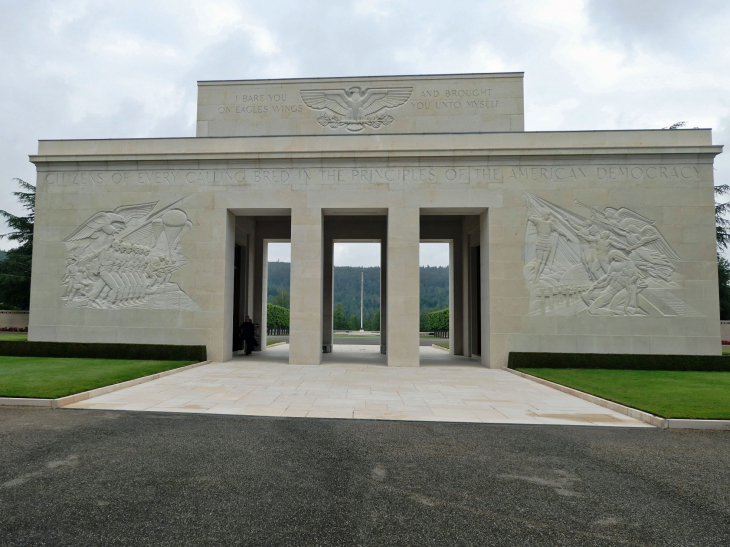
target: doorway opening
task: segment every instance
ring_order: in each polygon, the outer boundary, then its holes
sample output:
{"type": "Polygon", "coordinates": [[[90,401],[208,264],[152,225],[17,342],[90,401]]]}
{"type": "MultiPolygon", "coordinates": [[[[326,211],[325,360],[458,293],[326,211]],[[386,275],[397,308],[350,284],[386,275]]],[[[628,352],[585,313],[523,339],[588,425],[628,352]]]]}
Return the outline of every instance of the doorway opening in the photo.
{"type": "Polygon", "coordinates": [[[382,209],[325,209],[323,213],[324,241],[323,256],[322,362],[385,365],[387,341],[387,283],[385,275],[387,270],[387,209],[382,209]]]}
{"type": "Polygon", "coordinates": [[[482,312],[484,305],[482,295],[488,294],[487,281],[482,263],[488,255],[482,255],[482,243],[486,244],[486,211],[482,209],[442,209],[422,210],[420,222],[420,263],[421,267],[420,284],[421,337],[420,364],[456,363],[462,361],[455,356],[474,359],[483,365],[481,357],[483,341],[488,338],[488,317],[483,321],[482,312]]]}
{"type": "Polygon", "coordinates": [[[450,248],[451,242],[421,242],[419,247],[420,321],[420,346],[427,348],[435,346],[439,349],[448,351],[450,347],[449,303],[451,290],[450,273],[450,248]]]}
{"type": "Polygon", "coordinates": [[[352,351],[354,346],[368,346],[357,350],[363,352],[370,351],[380,353],[381,335],[381,242],[341,242],[335,241],[333,255],[333,352],[343,353],[352,351]]]}
{"type": "MultiPolygon", "coordinates": [[[[233,355],[242,356],[252,351],[261,356],[260,352],[273,344],[268,335],[273,323],[275,334],[288,333],[289,317],[288,309],[291,221],[290,210],[245,209],[231,211],[235,217],[235,238],[233,252],[233,289],[231,342],[233,355]],[[250,336],[247,343],[242,335],[253,330],[253,341],[250,336]],[[252,328],[243,324],[248,316],[253,324],[252,328]],[[283,305],[272,309],[269,303],[283,305]],[[274,264],[270,269],[270,261],[274,264]]],[[[277,346],[277,355],[266,356],[278,362],[289,362],[288,345],[277,346]]]]}
{"type": "Polygon", "coordinates": [[[267,284],[266,291],[267,295],[266,310],[266,347],[289,342],[289,328],[291,257],[291,242],[267,241],[267,284]]]}

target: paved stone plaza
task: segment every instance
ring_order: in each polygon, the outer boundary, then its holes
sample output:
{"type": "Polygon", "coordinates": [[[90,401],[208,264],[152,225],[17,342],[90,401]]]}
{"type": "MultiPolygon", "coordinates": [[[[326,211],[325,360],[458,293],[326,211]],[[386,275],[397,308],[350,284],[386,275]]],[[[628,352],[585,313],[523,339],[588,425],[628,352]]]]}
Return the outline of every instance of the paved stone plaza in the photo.
{"type": "Polygon", "coordinates": [[[434,348],[421,348],[421,367],[395,369],[386,366],[385,359],[374,346],[343,346],[327,356],[323,365],[288,365],[288,345],[282,345],[248,357],[238,357],[224,363],[213,363],[73,404],[69,408],[322,418],[341,418],[456,422],[651,427],[642,422],[503,371],[486,369],[465,358],[455,357],[434,348]]]}

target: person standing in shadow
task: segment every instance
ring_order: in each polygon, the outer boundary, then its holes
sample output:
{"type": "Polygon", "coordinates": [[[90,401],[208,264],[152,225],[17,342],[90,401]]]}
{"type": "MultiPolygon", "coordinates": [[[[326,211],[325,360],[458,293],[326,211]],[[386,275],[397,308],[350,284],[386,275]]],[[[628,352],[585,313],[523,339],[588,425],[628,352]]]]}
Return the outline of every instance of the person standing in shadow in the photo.
{"type": "Polygon", "coordinates": [[[245,354],[250,355],[255,347],[258,346],[255,337],[255,329],[254,324],[249,316],[246,316],[244,321],[239,328],[239,337],[240,343],[245,344],[245,354]]]}

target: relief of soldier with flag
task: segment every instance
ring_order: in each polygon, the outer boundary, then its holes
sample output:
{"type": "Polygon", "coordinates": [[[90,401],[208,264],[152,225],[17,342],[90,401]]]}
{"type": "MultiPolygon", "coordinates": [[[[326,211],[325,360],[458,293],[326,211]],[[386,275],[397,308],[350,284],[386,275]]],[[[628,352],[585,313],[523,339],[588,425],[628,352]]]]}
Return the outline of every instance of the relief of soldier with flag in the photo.
{"type": "Polygon", "coordinates": [[[655,222],[629,209],[605,207],[603,211],[575,200],[574,204],[586,210],[588,216],[583,216],[526,192],[527,220],[524,253],[524,275],[530,295],[530,315],[560,315],[649,316],[680,316],[701,317],[701,314],[686,304],[675,292],[681,291],[681,276],[677,273],[675,264],[680,258],[655,226],[655,222]]]}

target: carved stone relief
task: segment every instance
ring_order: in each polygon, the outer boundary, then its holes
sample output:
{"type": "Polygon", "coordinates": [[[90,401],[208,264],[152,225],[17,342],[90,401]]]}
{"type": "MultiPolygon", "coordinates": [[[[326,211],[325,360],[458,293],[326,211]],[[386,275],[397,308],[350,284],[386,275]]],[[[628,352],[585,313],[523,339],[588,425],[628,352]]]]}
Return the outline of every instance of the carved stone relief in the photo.
{"type": "Polygon", "coordinates": [[[64,289],[62,297],[67,307],[85,307],[115,310],[126,308],[200,310],[199,306],[171,279],[172,274],[187,263],[181,251],[181,241],[192,226],[186,213],[178,207],[188,198],[184,198],[157,210],[157,202],[121,206],[112,211],[101,211],[92,216],[64,240],[66,247],[66,272],[61,282],[64,289]]]}
{"type": "Polygon", "coordinates": [[[301,90],[300,95],[304,103],[309,107],[315,110],[326,111],[317,121],[320,125],[334,129],[345,127],[348,131],[357,132],[367,127],[374,129],[389,125],[395,120],[392,116],[381,111],[402,106],[410,97],[413,87],[368,88],[352,87],[348,89],[310,90],[301,90]]]}
{"type": "Polygon", "coordinates": [[[681,289],[681,276],[676,272],[675,263],[681,259],[655,226],[655,222],[627,208],[618,209],[607,207],[602,210],[574,201],[575,205],[587,210],[587,218],[531,194],[525,194],[527,209],[527,224],[525,238],[525,264],[523,272],[530,295],[529,314],[534,315],[670,316],[703,317],[671,291],[681,289]]]}

